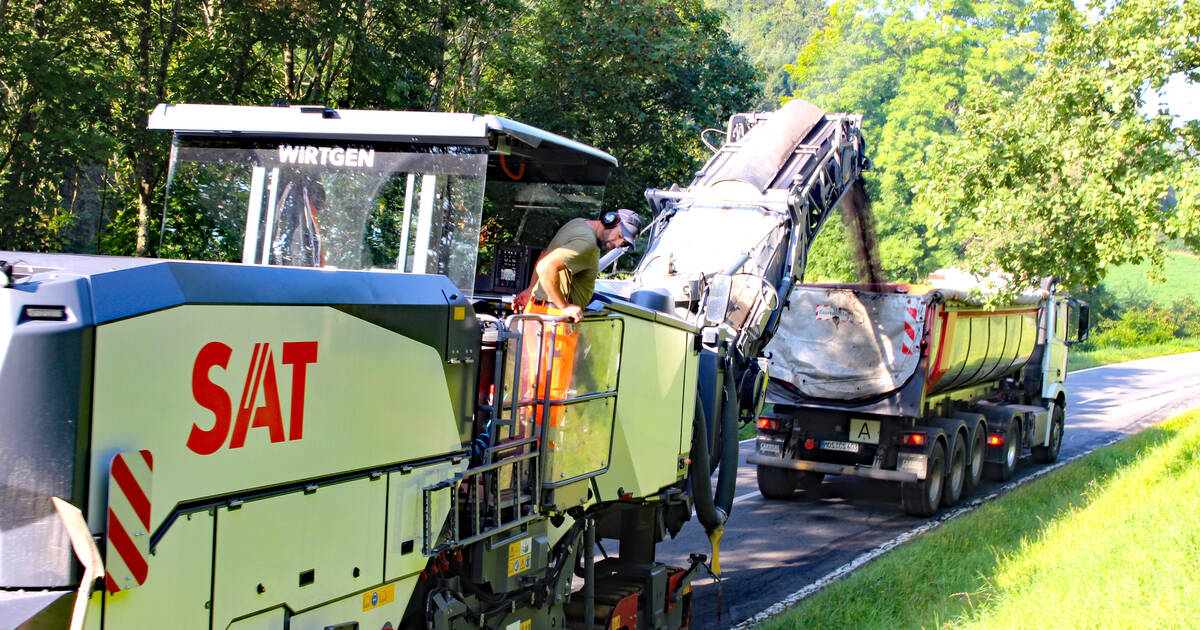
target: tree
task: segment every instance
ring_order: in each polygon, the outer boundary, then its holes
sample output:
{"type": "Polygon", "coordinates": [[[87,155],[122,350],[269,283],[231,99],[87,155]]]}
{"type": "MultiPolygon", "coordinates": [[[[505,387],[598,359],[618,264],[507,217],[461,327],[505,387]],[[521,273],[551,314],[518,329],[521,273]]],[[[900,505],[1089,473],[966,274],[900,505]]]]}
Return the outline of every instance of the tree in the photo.
{"type": "Polygon", "coordinates": [[[1194,0],[1125,0],[1091,5],[1085,14],[1071,0],[1046,0],[1056,19],[1047,47],[1030,55],[1038,74],[1015,101],[991,89],[975,93],[959,121],[960,136],[944,143],[944,152],[931,165],[932,180],[919,201],[946,223],[968,223],[972,234],[966,252],[976,268],[999,267],[1022,281],[1053,274],[1071,285],[1095,286],[1112,266],[1149,259],[1161,270],[1166,239],[1179,239],[1200,251],[1200,122],[1175,125],[1169,112],[1143,114],[1143,90],[1161,88],[1172,74],[1182,73],[1191,81],[1200,80],[1200,4],[1194,0]]]}
{"type": "MultiPolygon", "coordinates": [[[[1036,12],[1023,0],[992,0],[973,3],[960,0],[945,0],[920,7],[920,11],[900,0],[845,0],[832,4],[826,27],[804,48],[790,69],[797,87],[795,96],[812,101],[828,110],[861,113],[868,153],[876,168],[866,176],[880,235],[880,254],[886,277],[911,280],[958,259],[959,239],[953,225],[913,211],[914,194],[931,174],[924,164],[935,158],[940,139],[957,135],[956,115],[966,94],[980,86],[992,86],[996,93],[1018,92],[1033,74],[1023,52],[1039,47],[1046,15],[1036,12]]],[[[852,268],[840,226],[831,221],[813,246],[812,271],[817,277],[844,279],[852,268]]]]}
{"type": "Polygon", "coordinates": [[[759,73],[760,98],[752,106],[758,110],[770,110],[777,107],[780,99],[791,95],[797,86],[785,66],[793,62],[802,48],[822,27],[828,14],[828,4],[822,0],[705,0],[706,6],[723,11],[727,16],[727,28],[734,42],[742,46],[759,73]]]}
{"type": "Polygon", "coordinates": [[[116,95],[104,77],[113,62],[109,33],[100,25],[107,7],[105,2],[82,0],[59,2],[51,0],[0,2],[0,99],[0,248],[53,249],[64,246],[67,231],[74,223],[74,210],[80,201],[79,190],[93,177],[113,144],[107,108],[116,95]]]}
{"type": "Polygon", "coordinates": [[[705,9],[699,0],[635,0],[617,3],[606,0],[538,0],[498,42],[495,55],[484,71],[484,103],[497,112],[604,149],[617,157],[621,165],[610,179],[605,205],[644,208],[643,190],[649,186],[663,186],[672,181],[687,182],[704,155],[699,140],[699,132],[747,106],[755,94],[754,71],[720,27],[721,14],[705,9]]]}

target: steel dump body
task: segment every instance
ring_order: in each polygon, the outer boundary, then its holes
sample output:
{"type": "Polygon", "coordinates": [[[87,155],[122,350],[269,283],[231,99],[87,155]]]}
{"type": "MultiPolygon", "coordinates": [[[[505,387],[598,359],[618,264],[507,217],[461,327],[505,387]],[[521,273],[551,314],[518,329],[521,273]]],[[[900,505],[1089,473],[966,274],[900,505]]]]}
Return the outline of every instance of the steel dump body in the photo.
{"type": "Polygon", "coordinates": [[[985,466],[996,479],[1008,479],[1025,447],[1040,461],[1054,461],[1061,441],[1066,394],[1062,386],[1066,355],[1069,298],[1051,293],[1052,284],[991,306],[985,303],[978,279],[948,270],[935,276],[938,285],[807,284],[793,288],[777,334],[767,349],[770,377],[766,398],[770,406],[759,419],[756,453],[747,460],[758,467],[759,490],[769,498],[789,498],[798,486],[814,492],[825,474],[848,475],[901,482],[902,503],[909,514],[930,516],[942,505],[954,505],[964,490],[977,486],[985,466]]]}
{"type": "Polygon", "coordinates": [[[1038,340],[1038,296],[1032,296],[992,309],[966,301],[962,292],[919,285],[889,285],[870,292],[861,285],[805,285],[794,288],[778,333],[769,347],[772,402],[831,404],[841,407],[856,403],[869,405],[891,396],[908,397],[894,402],[910,409],[921,408],[920,398],[995,381],[1019,371],[1033,356],[1038,340]],[[904,387],[919,377],[918,387],[904,387]]]}

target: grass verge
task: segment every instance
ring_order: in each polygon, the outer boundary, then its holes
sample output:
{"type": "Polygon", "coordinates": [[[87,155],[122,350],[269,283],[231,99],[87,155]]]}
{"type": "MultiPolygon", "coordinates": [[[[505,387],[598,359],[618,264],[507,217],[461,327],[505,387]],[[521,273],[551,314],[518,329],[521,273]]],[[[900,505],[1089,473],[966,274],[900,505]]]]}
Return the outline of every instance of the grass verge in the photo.
{"type": "Polygon", "coordinates": [[[1190,627],[1200,615],[1200,581],[1195,578],[1200,561],[1200,422],[1200,411],[1175,418],[1121,442],[1088,455],[988,503],[891,552],[759,627],[771,629],[814,628],[1161,628],[1190,627]]]}
{"type": "Polygon", "coordinates": [[[1132,360],[1196,351],[1200,351],[1200,337],[1178,338],[1166,343],[1128,347],[1099,348],[1093,351],[1083,352],[1072,350],[1068,355],[1067,371],[1071,371],[1132,360]]]}

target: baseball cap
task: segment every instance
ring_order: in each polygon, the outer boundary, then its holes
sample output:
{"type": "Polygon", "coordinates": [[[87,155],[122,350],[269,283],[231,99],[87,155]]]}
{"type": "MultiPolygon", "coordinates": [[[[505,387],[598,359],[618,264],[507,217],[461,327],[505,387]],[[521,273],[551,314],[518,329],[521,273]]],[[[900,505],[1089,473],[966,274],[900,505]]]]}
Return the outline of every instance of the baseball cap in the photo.
{"type": "Polygon", "coordinates": [[[618,225],[624,238],[631,246],[635,244],[636,239],[642,228],[642,220],[635,212],[629,209],[620,209],[616,211],[620,217],[618,225]]]}

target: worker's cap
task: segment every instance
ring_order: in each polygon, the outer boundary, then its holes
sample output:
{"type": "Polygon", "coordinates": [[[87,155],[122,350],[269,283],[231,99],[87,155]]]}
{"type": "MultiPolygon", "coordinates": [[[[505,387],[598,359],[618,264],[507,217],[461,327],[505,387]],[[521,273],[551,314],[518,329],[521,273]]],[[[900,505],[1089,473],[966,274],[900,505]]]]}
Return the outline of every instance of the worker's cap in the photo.
{"type": "Polygon", "coordinates": [[[642,228],[642,220],[634,211],[627,209],[618,209],[619,220],[618,225],[626,241],[633,246],[642,228]]]}

